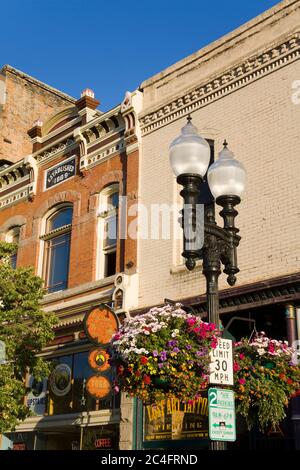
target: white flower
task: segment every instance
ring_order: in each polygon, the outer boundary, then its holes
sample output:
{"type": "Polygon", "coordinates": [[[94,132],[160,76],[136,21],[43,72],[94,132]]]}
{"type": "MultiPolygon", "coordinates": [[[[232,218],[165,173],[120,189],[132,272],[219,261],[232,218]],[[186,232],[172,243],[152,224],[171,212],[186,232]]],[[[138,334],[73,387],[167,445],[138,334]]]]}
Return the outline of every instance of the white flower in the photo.
{"type": "Polygon", "coordinates": [[[257,353],[260,355],[264,355],[265,354],[265,350],[263,348],[259,348],[258,350],[257,348],[257,353]]]}

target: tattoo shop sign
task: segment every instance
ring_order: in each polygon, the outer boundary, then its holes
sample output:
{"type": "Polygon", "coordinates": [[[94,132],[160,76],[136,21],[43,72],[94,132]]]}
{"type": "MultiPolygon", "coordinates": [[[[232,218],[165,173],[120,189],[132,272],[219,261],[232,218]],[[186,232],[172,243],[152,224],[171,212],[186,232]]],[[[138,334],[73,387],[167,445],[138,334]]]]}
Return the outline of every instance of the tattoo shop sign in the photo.
{"type": "Polygon", "coordinates": [[[50,168],[46,171],[45,180],[45,189],[49,189],[58,184],[63,182],[76,174],[76,157],[74,156],[50,168]]]}

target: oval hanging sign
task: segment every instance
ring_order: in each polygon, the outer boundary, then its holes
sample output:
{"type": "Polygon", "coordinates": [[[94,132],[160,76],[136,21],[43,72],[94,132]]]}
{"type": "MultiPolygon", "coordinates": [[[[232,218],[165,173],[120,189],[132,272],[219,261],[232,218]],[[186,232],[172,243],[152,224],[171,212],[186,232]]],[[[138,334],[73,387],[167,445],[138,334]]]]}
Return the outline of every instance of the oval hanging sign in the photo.
{"type": "Polygon", "coordinates": [[[94,375],[96,376],[92,376],[87,380],[86,387],[87,392],[94,398],[98,399],[102,399],[108,396],[111,392],[111,384],[109,380],[104,376],[98,375],[94,375]]]}
{"type": "Polygon", "coordinates": [[[110,356],[109,355],[106,350],[98,348],[91,351],[88,357],[88,362],[91,368],[97,371],[101,371],[102,372],[107,370],[111,367],[108,361],[110,356]]]}
{"type": "Polygon", "coordinates": [[[106,305],[100,305],[99,307],[93,308],[90,312],[86,314],[84,321],[85,330],[87,335],[91,341],[97,344],[102,345],[107,345],[110,341],[113,335],[117,332],[118,328],[118,320],[114,312],[111,308],[106,305]]]}

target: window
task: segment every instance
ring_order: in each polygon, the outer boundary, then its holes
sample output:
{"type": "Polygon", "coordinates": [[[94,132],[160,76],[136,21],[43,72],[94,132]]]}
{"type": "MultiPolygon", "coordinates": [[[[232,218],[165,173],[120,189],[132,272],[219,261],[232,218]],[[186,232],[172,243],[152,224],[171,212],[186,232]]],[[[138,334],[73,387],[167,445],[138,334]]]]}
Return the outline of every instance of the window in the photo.
{"type": "MultiPolygon", "coordinates": [[[[20,244],[19,243],[20,233],[20,227],[17,226],[10,229],[7,233],[6,238],[6,242],[15,244],[16,245],[20,244]]],[[[10,259],[11,265],[14,267],[12,268],[16,268],[17,264],[17,250],[16,253],[11,256],[10,259]]]]}
{"type": "Polygon", "coordinates": [[[69,261],[70,253],[71,232],[72,214],[72,207],[63,207],[52,214],[46,221],[46,234],[41,237],[45,241],[44,254],[44,267],[43,265],[44,277],[48,293],[51,293],[68,288],[69,261]]]}
{"type": "MultiPolygon", "coordinates": [[[[93,411],[101,409],[111,409],[120,407],[120,395],[111,394],[102,399],[97,400],[89,395],[86,389],[86,381],[90,376],[95,375],[95,371],[89,366],[88,359],[90,351],[85,351],[57,357],[52,359],[53,365],[53,370],[48,381],[48,399],[47,410],[49,415],[62,414],[87,411],[93,411]]],[[[112,384],[115,378],[115,371],[111,367],[109,370],[102,373],[112,384]]]]}
{"type": "Polygon", "coordinates": [[[100,246],[99,267],[99,277],[106,277],[114,275],[116,272],[116,259],[117,247],[118,225],[119,192],[118,185],[111,185],[103,191],[103,192],[100,196],[100,210],[99,217],[100,221],[99,226],[99,242],[100,246]]]}

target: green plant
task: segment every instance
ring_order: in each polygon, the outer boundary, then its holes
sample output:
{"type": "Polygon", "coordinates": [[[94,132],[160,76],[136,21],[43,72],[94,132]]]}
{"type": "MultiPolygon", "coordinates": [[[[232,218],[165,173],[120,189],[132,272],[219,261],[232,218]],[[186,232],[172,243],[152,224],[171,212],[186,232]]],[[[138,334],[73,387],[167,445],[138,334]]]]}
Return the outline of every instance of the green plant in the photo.
{"type": "Polygon", "coordinates": [[[188,314],[179,305],[173,306],[168,305],[160,308],[154,308],[145,314],[126,320],[112,340],[111,362],[116,366],[118,375],[115,385],[115,391],[123,390],[131,396],[135,396],[148,403],[153,403],[170,396],[174,396],[183,401],[194,400],[201,391],[207,387],[208,383],[210,359],[209,353],[217,346],[217,332],[214,324],[205,323],[198,317],[188,314]]]}
{"type": "Polygon", "coordinates": [[[49,364],[37,355],[49,342],[53,337],[53,327],[56,322],[56,318],[53,314],[44,312],[41,307],[40,302],[45,292],[42,286],[43,281],[38,277],[34,275],[32,268],[28,267],[13,268],[10,263],[10,258],[17,248],[13,245],[1,242],[0,247],[0,339],[5,345],[5,362],[0,365],[0,433],[14,429],[18,421],[25,419],[30,414],[29,410],[23,403],[26,392],[25,375],[29,370],[38,380],[49,375],[49,364]]]}

